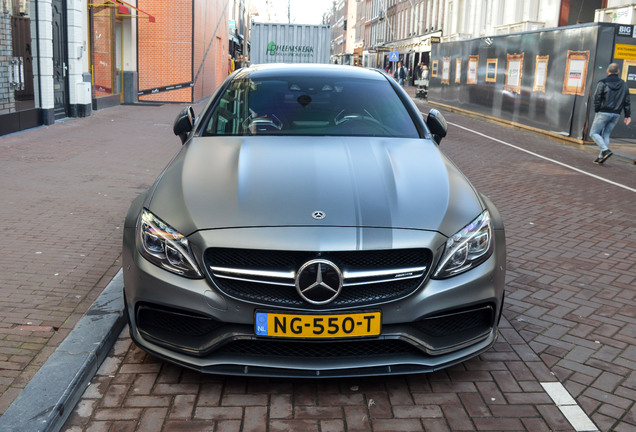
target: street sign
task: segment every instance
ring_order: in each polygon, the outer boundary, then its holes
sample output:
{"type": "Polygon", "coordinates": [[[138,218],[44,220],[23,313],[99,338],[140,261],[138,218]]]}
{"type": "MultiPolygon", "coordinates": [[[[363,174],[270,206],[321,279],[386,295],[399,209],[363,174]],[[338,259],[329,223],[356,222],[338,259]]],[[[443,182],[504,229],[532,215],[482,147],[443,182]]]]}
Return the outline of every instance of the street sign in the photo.
{"type": "Polygon", "coordinates": [[[628,44],[616,44],[615,49],[614,58],[621,59],[636,60],[636,46],[628,44]]]}
{"type": "Polygon", "coordinates": [[[399,55],[397,51],[391,51],[389,55],[389,61],[394,62],[400,61],[399,60],[399,55]]]}

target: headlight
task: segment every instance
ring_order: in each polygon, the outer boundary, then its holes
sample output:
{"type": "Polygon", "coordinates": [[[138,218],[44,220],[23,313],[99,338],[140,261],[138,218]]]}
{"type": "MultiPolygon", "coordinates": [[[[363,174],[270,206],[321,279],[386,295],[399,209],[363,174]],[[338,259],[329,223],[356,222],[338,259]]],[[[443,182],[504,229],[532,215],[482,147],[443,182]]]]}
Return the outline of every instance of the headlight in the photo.
{"type": "Polygon", "coordinates": [[[144,209],[140,215],[137,227],[137,242],[139,253],[154,264],[169,271],[188,278],[201,278],[202,276],[194,259],[187,239],[181,234],[146,209],[144,209]]]}
{"type": "Polygon", "coordinates": [[[485,261],[492,254],[493,248],[491,219],[488,211],[485,211],[473,221],[461,230],[449,238],[446,243],[443,255],[432,277],[439,279],[447,278],[464,272],[475,267],[485,261]]]}

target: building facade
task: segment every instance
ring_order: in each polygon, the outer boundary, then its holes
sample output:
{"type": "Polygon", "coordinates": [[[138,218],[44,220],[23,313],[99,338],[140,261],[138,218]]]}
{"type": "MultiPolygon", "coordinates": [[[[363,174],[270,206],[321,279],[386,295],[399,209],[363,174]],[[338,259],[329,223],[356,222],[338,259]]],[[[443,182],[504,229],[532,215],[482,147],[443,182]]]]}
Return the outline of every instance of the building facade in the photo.
{"type": "Polygon", "coordinates": [[[137,19],[138,28],[136,45],[130,41],[131,52],[137,46],[138,86],[137,93],[139,102],[196,102],[210,95],[213,91],[228,75],[229,28],[230,4],[227,0],[181,0],[177,2],[159,2],[152,0],[138,0],[139,8],[155,19],[137,19]]]}
{"type": "Polygon", "coordinates": [[[150,101],[193,102],[208,96],[227,75],[227,63],[229,32],[229,0],[181,0],[173,2],[159,2],[147,0],[0,0],[0,136],[41,125],[49,125],[62,118],[90,116],[92,111],[123,103],[150,101]]]}
{"type": "Polygon", "coordinates": [[[595,10],[595,22],[605,22],[629,25],[636,23],[636,3],[628,0],[607,0],[606,5],[603,5],[603,8],[595,10]]]}
{"type": "Polygon", "coordinates": [[[339,0],[334,2],[332,10],[327,14],[325,23],[332,25],[332,62],[378,68],[390,69],[393,65],[389,59],[389,53],[395,51],[399,52],[399,59],[414,64],[425,58],[424,52],[430,52],[430,40],[439,40],[441,22],[443,17],[445,0],[339,0]]]}
{"type": "Polygon", "coordinates": [[[0,136],[40,125],[47,125],[67,116],[81,116],[89,114],[91,109],[90,92],[90,78],[87,55],[88,51],[86,18],[87,14],[87,2],[82,0],[1,0],[0,8],[0,136]]]}
{"type": "MultiPolygon", "coordinates": [[[[251,0],[229,0],[229,56],[237,61],[242,58],[244,63],[249,55],[250,48],[249,44],[250,38],[250,33],[251,0]]],[[[240,64],[241,67],[246,64],[240,64]]]]}
{"type": "Polygon", "coordinates": [[[596,21],[629,24],[636,22],[636,3],[624,0],[397,0],[335,0],[323,23],[332,25],[332,62],[382,68],[391,70],[397,62],[396,57],[412,70],[420,63],[429,64],[432,44],[560,27],[596,21]]]}
{"type": "Polygon", "coordinates": [[[333,12],[330,18],[331,32],[331,59],[332,63],[343,64],[350,64],[346,51],[346,44],[347,22],[346,22],[348,6],[348,0],[336,0],[333,5],[333,12]]]}

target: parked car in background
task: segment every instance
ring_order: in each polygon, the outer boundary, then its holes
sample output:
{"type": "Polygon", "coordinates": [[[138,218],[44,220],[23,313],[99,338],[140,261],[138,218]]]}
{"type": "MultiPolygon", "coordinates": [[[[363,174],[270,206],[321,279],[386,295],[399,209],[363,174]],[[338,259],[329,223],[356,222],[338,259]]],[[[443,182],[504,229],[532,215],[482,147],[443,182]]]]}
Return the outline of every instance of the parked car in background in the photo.
{"type": "Polygon", "coordinates": [[[402,88],[383,71],[335,65],[284,65],[260,65],[235,72],[220,86],[197,118],[189,106],[175,119],[174,130],[184,144],[153,185],[132,203],[124,224],[123,255],[126,312],[133,342],[158,357],[203,372],[236,375],[326,377],[430,372],[472,358],[495,344],[504,295],[505,261],[505,234],[500,214],[490,200],[478,192],[438,146],[447,131],[446,120],[434,109],[424,118],[402,88]]]}

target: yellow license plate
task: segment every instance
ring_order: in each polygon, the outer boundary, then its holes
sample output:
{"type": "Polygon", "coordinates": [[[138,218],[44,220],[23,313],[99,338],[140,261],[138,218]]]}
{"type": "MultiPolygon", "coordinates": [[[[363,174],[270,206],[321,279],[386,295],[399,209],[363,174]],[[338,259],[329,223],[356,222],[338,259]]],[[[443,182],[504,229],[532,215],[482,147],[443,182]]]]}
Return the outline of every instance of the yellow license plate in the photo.
{"type": "Polygon", "coordinates": [[[290,338],[338,338],[372,336],[379,335],[381,331],[381,311],[368,312],[335,314],[294,314],[263,312],[256,312],[255,321],[255,327],[256,335],[263,336],[290,338]]]}

